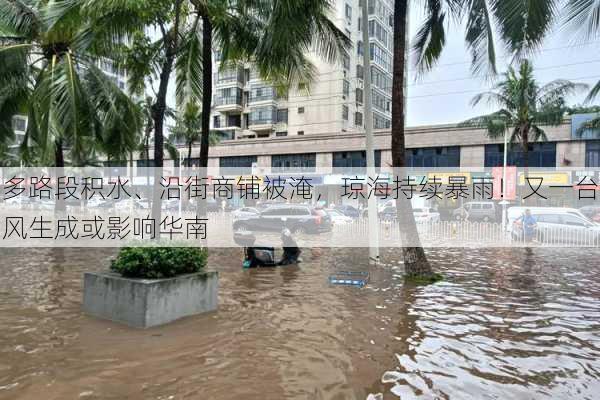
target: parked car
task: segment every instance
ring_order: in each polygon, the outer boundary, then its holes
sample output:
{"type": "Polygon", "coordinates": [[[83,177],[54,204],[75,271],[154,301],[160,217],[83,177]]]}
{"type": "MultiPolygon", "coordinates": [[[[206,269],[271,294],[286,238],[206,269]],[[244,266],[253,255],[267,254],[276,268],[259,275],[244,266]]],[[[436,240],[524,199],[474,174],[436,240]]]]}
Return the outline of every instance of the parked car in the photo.
{"type": "Polygon", "coordinates": [[[497,208],[495,202],[466,202],[463,206],[459,208],[454,210],[452,214],[453,218],[457,220],[462,220],[467,219],[471,221],[475,221],[480,220],[487,222],[488,221],[495,221],[497,214],[497,208]]]}
{"type": "Polygon", "coordinates": [[[333,224],[338,225],[348,224],[353,222],[353,218],[350,217],[344,214],[340,211],[336,209],[324,209],[331,218],[333,224]]]}
{"type": "Polygon", "coordinates": [[[343,214],[349,217],[353,218],[357,218],[360,216],[360,212],[358,209],[351,205],[339,205],[334,208],[339,211],[343,214]]]}
{"type": "Polygon", "coordinates": [[[259,210],[253,207],[242,207],[232,212],[232,216],[234,220],[245,219],[253,217],[260,213],[259,210]]]}
{"type": "Polygon", "coordinates": [[[579,211],[584,215],[590,219],[595,222],[600,223],[600,206],[585,206],[579,209],[579,211]]]}
{"type": "Polygon", "coordinates": [[[332,229],[332,221],[330,216],[324,210],[305,205],[297,205],[288,204],[284,205],[272,206],[261,211],[256,215],[246,219],[234,221],[233,226],[234,230],[267,231],[280,231],[285,227],[296,233],[314,233],[327,232],[332,229]]]}
{"type": "Polygon", "coordinates": [[[423,207],[419,208],[413,208],[413,214],[417,223],[425,223],[440,222],[440,216],[439,212],[438,212],[433,209],[429,207],[423,207]]]}
{"type": "MultiPolygon", "coordinates": [[[[577,210],[566,208],[539,207],[530,209],[532,215],[536,220],[536,236],[539,241],[560,244],[591,245],[600,245],[600,225],[591,221],[577,210]]],[[[519,216],[512,223],[510,229],[512,240],[523,240],[523,231],[519,216]]]]}

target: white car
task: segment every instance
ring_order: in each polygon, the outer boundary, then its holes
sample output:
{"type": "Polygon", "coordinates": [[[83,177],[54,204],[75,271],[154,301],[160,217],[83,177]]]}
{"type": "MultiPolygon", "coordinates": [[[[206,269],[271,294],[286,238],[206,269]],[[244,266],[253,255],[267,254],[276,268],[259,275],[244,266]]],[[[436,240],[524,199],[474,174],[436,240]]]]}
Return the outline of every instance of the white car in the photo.
{"type": "Polygon", "coordinates": [[[333,209],[327,209],[325,210],[330,217],[334,225],[338,225],[349,224],[353,222],[352,218],[345,215],[341,212],[337,210],[333,209]]]}
{"type": "Polygon", "coordinates": [[[231,213],[234,220],[237,220],[249,218],[253,217],[259,214],[259,212],[256,208],[250,207],[243,207],[236,210],[231,213]]]}
{"type": "Polygon", "coordinates": [[[440,213],[435,211],[431,208],[427,207],[422,207],[420,208],[413,208],[413,213],[416,223],[423,223],[440,222],[440,213]]]}

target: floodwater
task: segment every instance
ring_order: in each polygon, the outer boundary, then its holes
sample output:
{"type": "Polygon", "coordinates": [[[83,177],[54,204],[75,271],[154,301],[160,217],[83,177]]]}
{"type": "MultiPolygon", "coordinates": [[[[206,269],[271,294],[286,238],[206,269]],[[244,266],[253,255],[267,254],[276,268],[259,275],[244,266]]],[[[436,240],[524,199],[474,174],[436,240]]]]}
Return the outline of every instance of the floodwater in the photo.
{"type": "Polygon", "coordinates": [[[600,388],[600,252],[537,249],[431,250],[429,256],[446,281],[419,288],[403,283],[402,267],[393,251],[384,253],[384,266],[367,267],[365,251],[358,249],[305,250],[303,264],[275,269],[242,270],[240,249],[212,251],[209,265],[220,270],[220,311],[186,319],[161,327],[142,331],[85,316],[80,312],[82,271],[106,269],[112,250],[44,249],[4,250],[0,265],[0,399],[416,399],[597,399],[600,388]],[[365,288],[328,286],[327,276],[341,270],[370,270],[372,282],[365,288]]]}

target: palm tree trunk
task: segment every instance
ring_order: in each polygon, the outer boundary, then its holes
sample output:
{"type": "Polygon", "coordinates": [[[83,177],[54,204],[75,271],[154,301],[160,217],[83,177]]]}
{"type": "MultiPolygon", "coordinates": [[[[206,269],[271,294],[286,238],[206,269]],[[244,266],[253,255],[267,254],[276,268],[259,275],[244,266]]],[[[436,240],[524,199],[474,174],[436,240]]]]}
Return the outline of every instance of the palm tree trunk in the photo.
{"type": "Polygon", "coordinates": [[[203,37],[203,77],[202,110],[202,128],[199,164],[201,168],[207,168],[208,164],[210,125],[210,118],[212,95],[212,25],[208,15],[202,15],[203,37]]]}
{"type": "MultiPolygon", "coordinates": [[[[202,127],[199,160],[200,173],[201,177],[206,177],[207,173],[209,148],[210,126],[210,118],[212,95],[212,24],[208,15],[205,12],[202,16],[202,21],[203,33],[202,37],[203,47],[203,57],[202,61],[203,65],[203,82],[202,105],[202,127]]],[[[207,211],[205,199],[199,198],[197,204],[197,215],[205,218],[207,211]]]]}
{"type": "Polygon", "coordinates": [[[59,138],[55,140],[55,167],[58,168],[64,168],[65,164],[64,163],[63,144],[62,139],[59,138]]]}
{"type": "MultiPolygon", "coordinates": [[[[64,169],[65,165],[64,158],[63,143],[62,138],[57,138],[55,141],[55,157],[56,177],[57,179],[62,176],[64,176],[64,169]]],[[[60,213],[66,211],[66,205],[63,197],[57,197],[55,204],[55,213],[60,213]]]]}
{"type": "MultiPolygon", "coordinates": [[[[405,95],[404,91],[406,50],[406,34],[408,18],[408,2],[403,0],[396,0],[394,10],[394,54],[392,100],[392,141],[391,146],[393,166],[396,174],[401,172],[397,169],[406,167],[405,158],[405,95]]],[[[403,255],[406,275],[412,278],[427,279],[433,277],[433,272],[425,254],[424,250],[421,246],[412,209],[411,202],[400,194],[396,200],[397,216],[400,228],[400,236],[403,244],[412,243],[410,247],[403,247],[403,255]]],[[[364,51],[368,51],[366,43],[364,51]]]]}
{"type": "Polygon", "coordinates": [[[192,147],[193,143],[191,140],[188,144],[188,154],[187,161],[188,159],[187,166],[189,168],[190,168],[192,164],[192,147]]]}

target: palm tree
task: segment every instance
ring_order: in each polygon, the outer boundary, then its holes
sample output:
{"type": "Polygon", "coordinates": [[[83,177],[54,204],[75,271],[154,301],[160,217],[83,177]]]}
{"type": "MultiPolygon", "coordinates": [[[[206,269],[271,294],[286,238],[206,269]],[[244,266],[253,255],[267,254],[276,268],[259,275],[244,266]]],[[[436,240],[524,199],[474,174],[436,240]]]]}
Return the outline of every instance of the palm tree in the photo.
{"type": "MultiPolygon", "coordinates": [[[[441,55],[446,42],[446,31],[453,21],[457,26],[465,25],[465,42],[471,54],[473,72],[479,74],[495,75],[496,68],[495,32],[500,32],[499,39],[510,53],[519,56],[540,46],[551,26],[559,5],[559,0],[530,1],[514,0],[423,0],[411,2],[422,4],[425,11],[425,19],[418,31],[413,50],[418,71],[422,74],[433,68],[441,55]]],[[[395,169],[405,167],[405,77],[407,54],[406,38],[409,0],[394,0],[394,50],[392,104],[392,158],[395,169]]],[[[397,201],[398,218],[404,231],[400,233],[404,240],[417,245],[403,250],[407,276],[429,279],[434,275],[419,241],[410,205],[407,201],[397,201]]]]}
{"type": "Polygon", "coordinates": [[[523,155],[523,166],[527,172],[529,165],[528,152],[530,142],[547,141],[547,136],[542,126],[557,126],[561,124],[568,109],[565,103],[565,97],[584,89],[587,85],[558,79],[542,86],[535,81],[533,66],[528,60],[522,60],[518,72],[511,66],[503,76],[503,80],[498,83],[492,91],[482,93],[474,97],[472,101],[473,106],[477,105],[484,101],[489,104],[499,106],[498,110],[489,114],[473,118],[463,123],[463,125],[485,128],[490,138],[497,139],[503,137],[506,132],[510,131],[509,142],[518,144],[521,148],[523,155]]]}
{"type": "MultiPolygon", "coordinates": [[[[600,36],[600,0],[568,0],[566,4],[566,17],[564,22],[567,27],[572,29],[582,40],[592,40],[600,36]]],[[[583,125],[579,133],[587,129],[596,129],[600,128],[600,117],[596,117],[583,125]]],[[[589,103],[595,99],[600,93],[600,81],[598,81],[590,91],[585,101],[589,103]]]]}
{"type": "Polygon", "coordinates": [[[202,131],[201,132],[202,117],[200,111],[200,107],[196,104],[188,101],[185,105],[182,115],[179,116],[176,121],[176,125],[172,128],[170,138],[177,142],[184,142],[188,149],[187,161],[188,159],[188,167],[191,167],[192,157],[192,145],[200,139],[202,131]]]}
{"type": "Polygon", "coordinates": [[[2,87],[0,98],[0,137],[7,137],[6,129],[15,113],[27,113],[28,125],[23,146],[25,158],[34,152],[40,163],[61,168],[65,165],[65,149],[68,149],[68,158],[73,165],[81,165],[87,162],[93,145],[103,137],[119,135],[125,137],[136,130],[133,103],[96,65],[99,59],[106,54],[102,41],[97,37],[89,19],[64,7],[63,2],[52,2],[28,0],[0,1],[0,35],[2,39],[0,50],[0,83],[2,87]]]}

